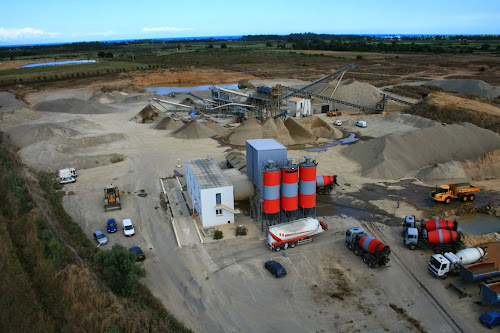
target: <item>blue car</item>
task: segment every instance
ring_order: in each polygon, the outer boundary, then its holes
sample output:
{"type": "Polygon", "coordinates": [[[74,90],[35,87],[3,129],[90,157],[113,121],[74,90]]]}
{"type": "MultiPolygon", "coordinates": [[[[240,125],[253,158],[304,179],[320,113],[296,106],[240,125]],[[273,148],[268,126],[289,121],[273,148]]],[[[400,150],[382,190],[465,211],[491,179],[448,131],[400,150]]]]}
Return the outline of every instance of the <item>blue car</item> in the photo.
{"type": "Polygon", "coordinates": [[[491,311],[485,313],[480,316],[480,322],[486,326],[491,329],[498,325],[500,325],[500,313],[499,313],[495,311],[491,311]]]}
{"type": "Polygon", "coordinates": [[[136,261],[140,261],[145,259],[146,257],[144,253],[140,247],[138,246],[134,246],[130,248],[129,247],[129,251],[134,252],[136,256],[136,261]]]}
{"type": "Polygon", "coordinates": [[[283,277],[286,276],[286,271],[285,269],[280,263],[273,260],[265,263],[265,269],[269,270],[274,277],[277,278],[283,277]]]}
{"type": "Polygon", "coordinates": [[[107,224],[107,229],[108,233],[113,233],[117,231],[117,227],[116,222],[114,219],[108,219],[107,224]]]}

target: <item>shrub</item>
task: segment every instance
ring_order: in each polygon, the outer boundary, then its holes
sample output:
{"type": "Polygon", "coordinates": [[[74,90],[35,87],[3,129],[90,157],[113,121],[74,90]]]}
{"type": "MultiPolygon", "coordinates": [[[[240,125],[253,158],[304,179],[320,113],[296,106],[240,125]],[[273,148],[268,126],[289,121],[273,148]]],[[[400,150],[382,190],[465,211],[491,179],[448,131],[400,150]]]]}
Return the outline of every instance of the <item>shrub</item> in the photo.
{"type": "Polygon", "coordinates": [[[213,239],[217,239],[216,240],[224,238],[223,237],[223,232],[220,230],[215,230],[213,235],[213,239]]]}
{"type": "Polygon", "coordinates": [[[247,235],[248,230],[245,226],[241,225],[236,228],[236,236],[243,236],[247,235]]]}
{"type": "Polygon", "coordinates": [[[363,56],[361,55],[357,55],[356,58],[356,60],[362,60],[363,58],[363,56]]]}

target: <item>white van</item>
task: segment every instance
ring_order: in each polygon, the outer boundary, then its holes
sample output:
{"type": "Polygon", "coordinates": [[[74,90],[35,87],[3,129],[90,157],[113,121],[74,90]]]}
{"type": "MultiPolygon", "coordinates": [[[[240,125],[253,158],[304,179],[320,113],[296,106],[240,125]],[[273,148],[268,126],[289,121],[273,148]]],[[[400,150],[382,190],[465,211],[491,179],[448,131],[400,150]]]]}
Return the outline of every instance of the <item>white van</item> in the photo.
{"type": "Polygon", "coordinates": [[[135,234],[135,230],[132,223],[131,219],[124,219],[122,222],[122,226],[124,234],[127,236],[132,236],[135,234]]]}
{"type": "Polygon", "coordinates": [[[361,127],[367,127],[367,125],[366,121],[357,121],[356,126],[361,127]]]}

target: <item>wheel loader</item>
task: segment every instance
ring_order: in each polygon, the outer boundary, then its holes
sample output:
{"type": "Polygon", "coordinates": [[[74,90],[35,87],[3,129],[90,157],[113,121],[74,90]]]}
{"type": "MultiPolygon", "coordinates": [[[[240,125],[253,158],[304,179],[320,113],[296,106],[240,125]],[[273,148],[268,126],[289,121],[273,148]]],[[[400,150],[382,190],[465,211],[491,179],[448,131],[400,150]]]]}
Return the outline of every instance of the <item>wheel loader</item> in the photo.
{"type": "Polygon", "coordinates": [[[111,211],[114,210],[121,210],[121,206],[118,187],[111,185],[104,188],[104,206],[105,212],[111,211]]]}

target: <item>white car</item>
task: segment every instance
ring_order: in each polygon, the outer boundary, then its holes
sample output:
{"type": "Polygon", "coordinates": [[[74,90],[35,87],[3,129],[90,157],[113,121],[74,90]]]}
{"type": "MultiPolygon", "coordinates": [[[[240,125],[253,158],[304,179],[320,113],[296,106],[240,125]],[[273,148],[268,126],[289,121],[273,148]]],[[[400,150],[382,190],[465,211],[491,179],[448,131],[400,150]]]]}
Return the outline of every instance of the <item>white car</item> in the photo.
{"type": "Polygon", "coordinates": [[[368,126],[367,125],[366,121],[357,121],[356,126],[364,128],[368,126]]]}
{"type": "Polygon", "coordinates": [[[132,223],[131,219],[124,219],[122,222],[122,226],[124,234],[127,236],[132,236],[135,234],[135,230],[132,223]]]}
{"type": "Polygon", "coordinates": [[[72,183],[76,182],[76,178],[71,176],[70,177],[62,178],[60,179],[59,183],[61,184],[72,183]]]}
{"type": "Polygon", "coordinates": [[[332,123],[337,126],[341,126],[342,125],[342,121],[341,120],[337,120],[332,123]]]}

